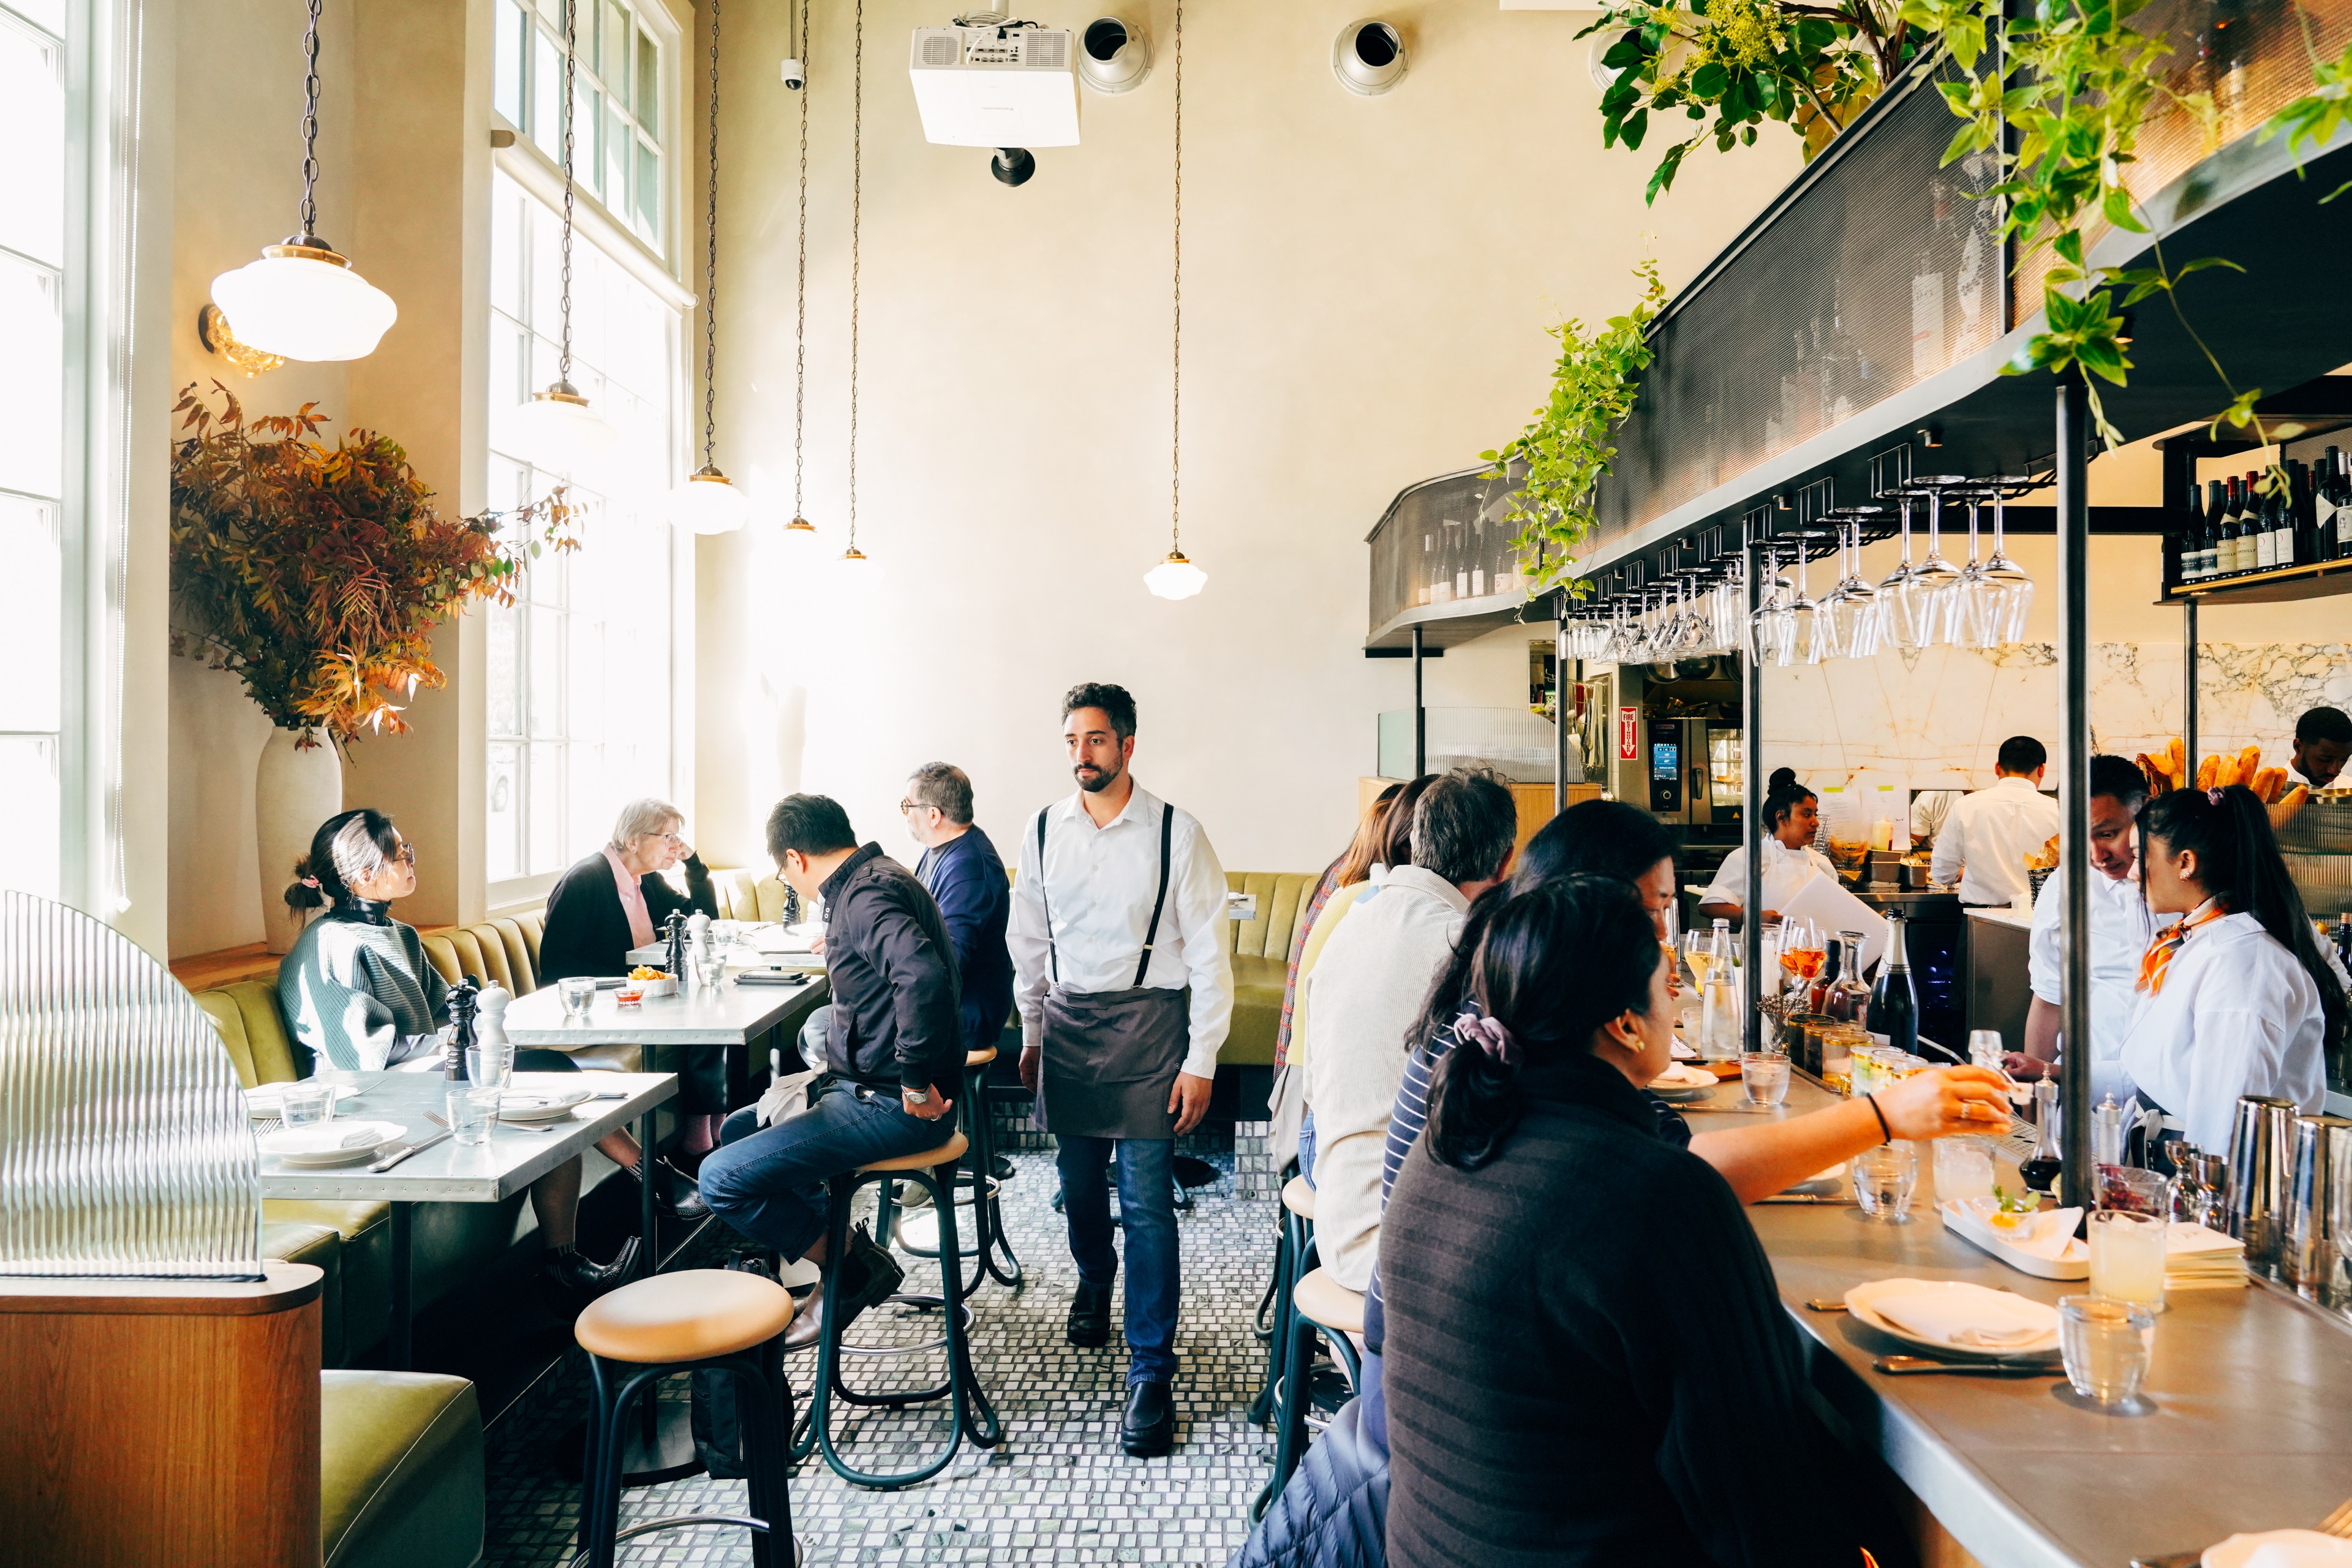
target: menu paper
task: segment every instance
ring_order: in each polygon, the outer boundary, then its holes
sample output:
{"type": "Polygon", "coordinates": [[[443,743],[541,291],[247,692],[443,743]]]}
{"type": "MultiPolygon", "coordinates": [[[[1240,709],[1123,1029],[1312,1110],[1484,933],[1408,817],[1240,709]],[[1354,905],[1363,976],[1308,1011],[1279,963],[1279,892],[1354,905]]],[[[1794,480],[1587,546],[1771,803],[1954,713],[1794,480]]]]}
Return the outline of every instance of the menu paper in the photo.
{"type": "Polygon", "coordinates": [[[1863,932],[1863,964],[1865,970],[1881,957],[1885,948],[1885,916],[1848,891],[1835,877],[1816,873],[1782,904],[1780,914],[1807,920],[1822,931],[1855,931],[1863,932]]]}

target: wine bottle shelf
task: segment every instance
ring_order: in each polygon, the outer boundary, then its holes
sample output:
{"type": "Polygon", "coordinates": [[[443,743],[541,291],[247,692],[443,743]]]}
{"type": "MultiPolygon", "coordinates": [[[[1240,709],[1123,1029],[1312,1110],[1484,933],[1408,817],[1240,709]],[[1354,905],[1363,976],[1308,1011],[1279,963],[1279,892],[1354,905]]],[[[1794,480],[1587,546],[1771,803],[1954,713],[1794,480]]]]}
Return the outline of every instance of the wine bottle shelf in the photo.
{"type": "Polygon", "coordinates": [[[2216,582],[2168,588],[2157,603],[2175,605],[2193,600],[2208,604],[2259,604],[2289,602],[2352,593],[2352,559],[2340,559],[2239,575],[2216,582]]]}

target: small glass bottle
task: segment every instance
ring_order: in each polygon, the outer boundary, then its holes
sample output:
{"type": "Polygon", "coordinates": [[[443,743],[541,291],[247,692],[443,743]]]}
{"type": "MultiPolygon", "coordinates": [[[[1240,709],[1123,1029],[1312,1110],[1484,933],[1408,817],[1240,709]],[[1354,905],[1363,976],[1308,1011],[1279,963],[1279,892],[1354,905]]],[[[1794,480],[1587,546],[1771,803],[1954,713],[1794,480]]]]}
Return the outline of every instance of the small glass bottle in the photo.
{"type": "Polygon", "coordinates": [[[1738,977],[1733,963],[1733,943],[1727,919],[1715,919],[1708,936],[1705,973],[1701,977],[1701,1050],[1704,1060],[1737,1060],[1744,1048],[1744,1026],[1738,1005],[1738,977]]]}
{"type": "Polygon", "coordinates": [[[1843,954],[1839,973],[1823,1010],[1843,1023],[1862,1023],[1866,1017],[1871,989],[1861,974],[1864,934],[1861,931],[1845,931],[1837,933],[1843,954]]]}
{"type": "Polygon", "coordinates": [[[2029,1190],[2054,1195],[2063,1165],[2059,1139],[2058,1083],[2045,1078],[2033,1085],[2038,1139],[2032,1154],[2020,1164],[2020,1171],[2029,1190]]]}

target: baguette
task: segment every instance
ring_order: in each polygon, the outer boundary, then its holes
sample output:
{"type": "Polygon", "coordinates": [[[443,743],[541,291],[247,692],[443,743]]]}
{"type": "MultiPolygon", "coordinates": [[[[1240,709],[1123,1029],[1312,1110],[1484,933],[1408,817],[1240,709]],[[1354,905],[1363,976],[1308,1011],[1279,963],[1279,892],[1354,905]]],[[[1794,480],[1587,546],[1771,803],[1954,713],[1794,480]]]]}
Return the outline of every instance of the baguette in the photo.
{"type": "Polygon", "coordinates": [[[2275,804],[2283,807],[2293,808],[2301,806],[2308,798],[2310,792],[2306,784],[2298,783],[2285,792],[2275,804]]]}
{"type": "Polygon", "coordinates": [[[2163,763],[2150,757],[2147,752],[2137,753],[2136,762],[2142,772],[2151,796],[2160,796],[2170,792],[2173,785],[2172,778],[2163,763]]]}
{"type": "Polygon", "coordinates": [[[2278,803],[2285,787],[2287,770],[2284,767],[2272,766],[2260,769],[2253,786],[2256,793],[2266,805],[2278,803]]]}
{"type": "Polygon", "coordinates": [[[2249,745],[2241,752],[2235,764],[2232,777],[2228,781],[2235,784],[2252,786],[2260,769],[2261,749],[2258,745],[2249,745]]]}
{"type": "Polygon", "coordinates": [[[2196,777],[2195,787],[2204,790],[2215,787],[2222,762],[2218,754],[2209,754],[2200,765],[2196,777]]]}
{"type": "Polygon", "coordinates": [[[2179,735],[2170,738],[2167,747],[2164,770],[2168,775],[2173,787],[2178,787],[2185,782],[2187,766],[2184,740],[2179,735]]]}

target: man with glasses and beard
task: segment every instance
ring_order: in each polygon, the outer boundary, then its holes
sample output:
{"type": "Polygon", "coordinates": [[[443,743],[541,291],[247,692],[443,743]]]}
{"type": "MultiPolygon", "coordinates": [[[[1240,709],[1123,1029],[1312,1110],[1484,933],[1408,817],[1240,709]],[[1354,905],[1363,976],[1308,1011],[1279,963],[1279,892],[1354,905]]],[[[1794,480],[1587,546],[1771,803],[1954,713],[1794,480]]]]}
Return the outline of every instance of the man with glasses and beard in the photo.
{"type": "Polygon", "coordinates": [[[1071,1343],[1097,1347],[1108,1342],[1111,1289],[1118,1268],[1104,1173],[1116,1154],[1128,1272],[1124,1331],[1130,1356],[1119,1442],[1130,1457],[1164,1456],[1174,1444],[1172,1390],[1180,1285],[1172,1179],[1173,1140],[1202,1121],[1233,1005],[1223,870],[1197,820],[1137,786],[1129,773],[1137,719],[1132,697],[1118,685],[1085,683],[1063,699],[1064,735],[1078,792],[1037,814],[1023,835],[1009,938],[1024,1036],[1021,1078],[1042,1099],[1047,1130],[1056,1135],[1071,1250],[1080,1276],[1066,1327],[1071,1343]]]}

